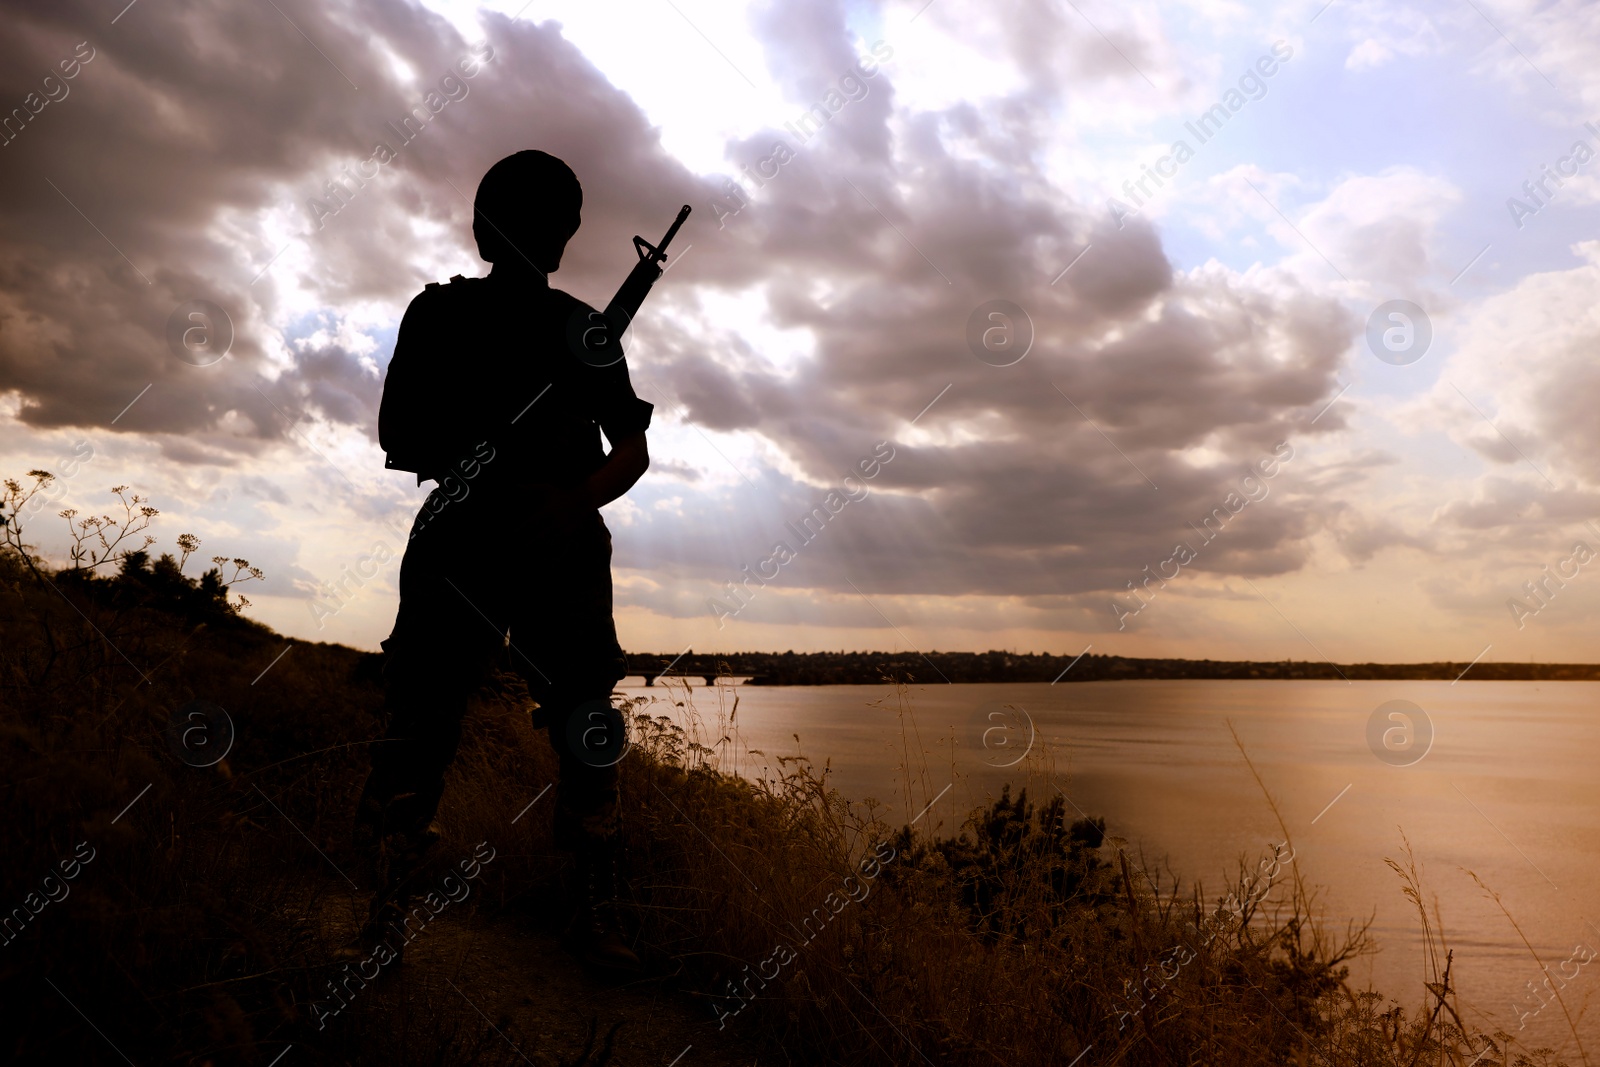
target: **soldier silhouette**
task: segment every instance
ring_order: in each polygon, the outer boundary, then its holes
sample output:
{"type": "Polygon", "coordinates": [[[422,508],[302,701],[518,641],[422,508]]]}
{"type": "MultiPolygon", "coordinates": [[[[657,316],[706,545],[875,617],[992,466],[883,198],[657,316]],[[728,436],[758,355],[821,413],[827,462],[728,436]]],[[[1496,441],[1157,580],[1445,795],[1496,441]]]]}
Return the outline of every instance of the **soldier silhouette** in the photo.
{"type": "Polygon", "coordinates": [[[609,693],[626,672],[612,614],[611,539],[598,509],[626,493],[647,470],[651,405],[636,396],[618,346],[598,360],[571,343],[572,324],[599,320],[594,309],[548,283],[580,221],[582,189],[573,171],[557,157],[532,150],[509,155],[489,169],[475,193],[473,230],[481,257],[494,265],[486,277],[428,284],[406,310],[384,386],[378,431],[389,465],[439,482],[417,515],[401,565],[398,619],[383,646],[387,733],[376,746],[356,817],[355,842],[376,860],[381,882],[360,942],[371,945],[402,919],[408,903],[407,881],[440,836],[435,816],[468,701],[498,662],[522,675],[561,763],[554,822],[558,846],[575,854],[583,899],[575,926],[583,959],[597,967],[636,972],[641,962],[628,945],[617,917],[618,774],[626,729],[609,693]]]}

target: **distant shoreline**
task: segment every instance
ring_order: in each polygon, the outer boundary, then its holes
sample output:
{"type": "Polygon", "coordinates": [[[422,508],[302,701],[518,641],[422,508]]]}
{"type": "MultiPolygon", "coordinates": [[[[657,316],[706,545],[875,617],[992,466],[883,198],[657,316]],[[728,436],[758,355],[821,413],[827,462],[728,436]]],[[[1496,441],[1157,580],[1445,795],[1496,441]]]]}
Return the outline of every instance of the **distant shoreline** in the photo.
{"type": "Polygon", "coordinates": [[[880,684],[894,678],[913,683],[1003,683],[1197,679],[1298,680],[1600,681],[1600,664],[1478,662],[1464,661],[1397,664],[1367,663],[1337,665],[1322,661],[1236,661],[1142,658],[1088,654],[1079,657],[1039,654],[942,652],[916,653],[851,652],[698,654],[691,651],[678,656],[640,653],[628,655],[629,676],[708,678],[720,675],[748,676],[747,685],[787,686],[880,684]]]}

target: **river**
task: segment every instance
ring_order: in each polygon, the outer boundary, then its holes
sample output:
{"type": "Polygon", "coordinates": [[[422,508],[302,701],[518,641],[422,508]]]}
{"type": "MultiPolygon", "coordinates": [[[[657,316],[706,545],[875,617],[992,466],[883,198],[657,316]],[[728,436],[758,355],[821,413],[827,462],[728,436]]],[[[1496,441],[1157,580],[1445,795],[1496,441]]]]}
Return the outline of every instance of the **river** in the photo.
{"type": "MultiPolygon", "coordinates": [[[[1600,1002],[1600,961],[1577,964],[1600,948],[1600,682],[1293,681],[1166,681],[915,686],[907,694],[911,714],[902,720],[892,687],[693,687],[691,703],[708,724],[737,700],[736,738],[745,753],[733,769],[755,777],[780,754],[805,753],[846,798],[879,800],[897,825],[929,807],[918,828],[950,834],[969,810],[1011,783],[1044,800],[1058,788],[1080,810],[1101,816],[1135,861],[1203,884],[1214,900],[1243,856],[1253,865],[1283,836],[1228,727],[1230,723],[1278,805],[1306,880],[1321,889],[1322,915],[1335,930],[1370,916],[1380,952],[1351,964],[1351,985],[1398,997],[1412,1014],[1423,1001],[1424,963],[1419,915],[1386,860],[1403,858],[1403,832],[1420,864],[1430,912],[1435,895],[1465,1019],[1486,1032],[1505,1029],[1527,1046],[1572,1050],[1566,1019],[1547,991],[1544,1010],[1528,987],[1545,978],[1507,917],[1465,871],[1495,890],[1551,973],[1576,974],[1561,993],[1588,1047],[1600,1047],[1600,1007],[1578,1018],[1584,1001],[1600,1002]]],[[[682,685],[648,688],[629,678],[624,693],[683,699],[682,685]]]]}

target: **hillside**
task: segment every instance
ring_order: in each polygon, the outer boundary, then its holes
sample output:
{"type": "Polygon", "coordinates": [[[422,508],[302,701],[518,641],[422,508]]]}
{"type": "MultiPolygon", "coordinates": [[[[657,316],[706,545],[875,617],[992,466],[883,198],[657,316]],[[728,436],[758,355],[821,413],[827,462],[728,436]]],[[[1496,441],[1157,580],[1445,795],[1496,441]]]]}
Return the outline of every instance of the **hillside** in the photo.
{"type": "MultiPolygon", "coordinates": [[[[467,856],[482,860],[469,892],[435,908],[400,963],[363,978],[335,959],[362,914],[369,882],[347,840],[368,746],[381,734],[378,657],[340,646],[289,641],[240,615],[249,609],[222,570],[248,582],[248,562],[187,578],[180,559],[104,551],[57,570],[9,545],[0,546],[0,789],[4,797],[0,988],[12,1010],[4,1057],[14,1063],[499,1065],[898,1064],[1172,1063],[1393,1065],[1433,1062],[1499,1067],[1557,1062],[1501,1036],[1462,1032],[1447,970],[1412,1013],[1346,985],[1345,961],[1375,948],[1359,926],[1340,936],[1319,928],[1289,845],[1267,857],[1241,857],[1237,881],[1210,891],[1163,882],[1105,837],[1103,820],[1072,819],[1031,762],[1019,766],[1019,786],[956,826],[890,826],[832,790],[804,758],[778,757],[779,777],[754,783],[721,772],[738,707],[697,710],[678,695],[629,701],[633,748],[621,762],[626,920],[648,973],[624,988],[584,973],[562,946],[569,864],[552,846],[545,788],[555,779],[556,756],[530,725],[525,690],[504,674],[475,698],[441,812],[445,837],[423,881],[436,885],[467,856]]],[[[905,751],[907,795],[936,800],[928,752],[905,751]]],[[[899,716],[914,717],[905,685],[883,687],[899,716]]]]}

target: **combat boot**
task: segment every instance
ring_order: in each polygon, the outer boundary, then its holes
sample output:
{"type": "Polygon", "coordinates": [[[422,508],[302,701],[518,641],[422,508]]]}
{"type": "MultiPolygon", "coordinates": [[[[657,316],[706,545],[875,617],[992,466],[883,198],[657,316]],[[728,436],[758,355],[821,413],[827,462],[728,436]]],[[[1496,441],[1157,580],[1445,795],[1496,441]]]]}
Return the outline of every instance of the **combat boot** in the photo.
{"type": "Polygon", "coordinates": [[[381,875],[381,886],[370,904],[368,918],[355,939],[340,952],[341,956],[370,955],[380,943],[387,943],[394,955],[394,962],[400,962],[407,941],[404,924],[410,902],[410,884],[412,876],[423,864],[441,837],[441,828],[436,820],[419,830],[389,833],[378,838],[376,856],[381,875]],[[390,935],[399,930],[398,936],[390,935]]]}
{"type": "Polygon", "coordinates": [[[627,943],[618,914],[617,897],[616,848],[610,842],[588,842],[577,854],[578,871],[583,899],[575,926],[578,951],[586,964],[599,969],[626,974],[642,974],[643,964],[627,943]]]}
{"type": "Polygon", "coordinates": [[[443,836],[438,820],[431,820],[422,828],[390,832],[383,839],[383,850],[389,881],[396,884],[408,878],[422,865],[443,836]]]}
{"type": "Polygon", "coordinates": [[[386,805],[375,797],[364,794],[359,800],[352,832],[351,842],[354,849],[359,855],[366,856],[376,853],[383,836],[384,813],[386,805]]]}

